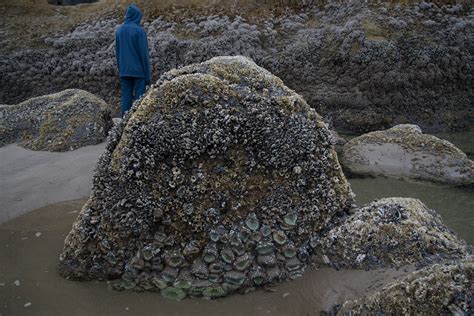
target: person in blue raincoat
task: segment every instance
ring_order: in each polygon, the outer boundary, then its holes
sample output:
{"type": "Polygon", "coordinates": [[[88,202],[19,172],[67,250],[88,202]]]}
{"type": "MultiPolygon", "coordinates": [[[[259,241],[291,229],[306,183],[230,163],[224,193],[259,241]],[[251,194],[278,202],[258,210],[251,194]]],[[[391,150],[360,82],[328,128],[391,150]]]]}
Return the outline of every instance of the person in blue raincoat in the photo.
{"type": "Polygon", "coordinates": [[[127,9],[124,23],[118,29],[115,34],[116,56],[121,86],[122,96],[122,115],[131,108],[133,101],[139,98],[145,92],[146,86],[150,85],[151,81],[151,69],[149,57],[147,34],[140,25],[142,17],[140,9],[135,5],[130,5],[127,9]]]}

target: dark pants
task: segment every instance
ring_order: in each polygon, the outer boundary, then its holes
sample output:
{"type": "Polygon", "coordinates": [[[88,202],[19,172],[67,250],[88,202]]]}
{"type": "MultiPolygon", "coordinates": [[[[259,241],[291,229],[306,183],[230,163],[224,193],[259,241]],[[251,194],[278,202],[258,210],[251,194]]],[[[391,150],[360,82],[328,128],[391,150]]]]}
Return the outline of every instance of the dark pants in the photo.
{"type": "Polygon", "coordinates": [[[122,115],[132,107],[133,101],[139,99],[141,95],[145,92],[145,78],[127,77],[120,77],[122,96],[122,115]]]}

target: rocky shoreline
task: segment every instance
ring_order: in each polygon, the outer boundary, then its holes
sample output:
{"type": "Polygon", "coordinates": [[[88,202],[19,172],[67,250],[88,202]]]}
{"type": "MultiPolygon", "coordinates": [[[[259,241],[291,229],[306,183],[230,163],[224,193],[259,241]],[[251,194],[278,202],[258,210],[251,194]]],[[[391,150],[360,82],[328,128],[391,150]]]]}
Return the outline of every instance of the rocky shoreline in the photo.
{"type": "MultiPolygon", "coordinates": [[[[321,286],[308,296],[321,302],[308,308],[299,297],[298,308],[304,315],[315,311],[337,315],[408,313],[471,314],[474,309],[474,263],[471,246],[444,224],[439,214],[414,198],[391,197],[358,205],[343,168],[351,174],[423,180],[471,189],[474,183],[474,162],[449,142],[421,132],[469,130],[474,126],[472,58],[474,11],[471,5],[439,5],[423,2],[416,4],[331,4],[251,20],[222,14],[198,17],[156,17],[146,23],[156,81],[121,119],[111,117],[119,96],[115,68],[113,34],[119,20],[108,15],[65,32],[45,37],[40,48],[0,50],[0,102],[17,105],[0,105],[0,150],[12,170],[1,172],[12,177],[2,183],[23,186],[1,192],[7,204],[34,205],[32,195],[22,200],[21,188],[34,195],[31,185],[51,178],[48,170],[26,169],[29,187],[14,158],[22,156],[45,165],[57,158],[61,168],[69,168],[43,187],[47,191],[64,184],[66,190],[44,195],[54,199],[87,191],[77,184],[89,183],[74,170],[91,171],[91,163],[71,164],[82,157],[96,157],[102,147],[75,149],[108,140],[95,168],[91,192],[68,233],[66,229],[79,205],[56,212],[34,212],[0,225],[0,234],[6,242],[0,256],[10,272],[0,271],[0,287],[8,286],[6,311],[24,281],[12,275],[21,266],[47,262],[48,269],[55,269],[54,282],[64,288],[82,287],[78,281],[101,281],[127,299],[133,291],[178,301],[196,298],[235,300],[236,294],[262,293],[308,277],[312,268],[337,270],[336,285],[321,286]],[[349,291],[344,272],[359,280],[365,269],[369,280],[359,289],[349,291]],[[46,259],[31,249],[44,232],[51,233],[52,250],[43,242],[38,250],[50,254],[46,259]],[[334,130],[357,133],[372,131],[347,141],[334,130]],[[32,153],[13,144],[34,150],[71,151],[66,153],[32,153]],[[327,290],[343,290],[335,296],[327,290]],[[37,257],[24,263],[20,258],[37,257]]],[[[5,218],[27,211],[17,208],[7,213],[5,218]]],[[[31,282],[39,275],[37,270],[27,281],[31,282]]],[[[22,307],[31,308],[31,300],[22,307]]]]}
{"type": "MultiPolygon", "coordinates": [[[[168,72],[138,101],[113,130],[96,169],[92,192],[65,240],[64,249],[60,256],[59,269],[61,276],[74,280],[112,280],[113,289],[159,292],[163,297],[174,300],[198,297],[214,299],[239,293],[243,294],[284,281],[295,280],[305,276],[309,267],[322,267],[370,269],[428,265],[428,272],[415,272],[383,289],[381,294],[367,297],[365,305],[350,302],[342,306],[362,313],[366,309],[384,312],[401,309],[392,304],[392,289],[405,281],[417,284],[417,279],[434,273],[438,295],[425,305],[433,312],[443,312],[447,309],[471,312],[471,247],[443,224],[438,214],[416,199],[390,198],[379,200],[362,207],[355,206],[350,186],[341,170],[334,148],[334,138],[321,118],[300,96],[285,86],[281,80],[245,57],[222,56],[168,72]],[[454,262],[450,271],[466,280],[454,290],[463,296],[453,302],[451,284],[443,284],[443,268],[432,264],[454,262]]],[[[419,310],[410,301],[411,292],[404,296],[407,311],[419,310]]]]}
{"type": "MultiPolygon", "coordinates": [[[[432,3],[422,2],[414,5],[370,4],[332,4],[264,19],[258,23],[248,21],[243,18],[218,15],[182,19],[166,17],[158,17],[145,23],[144,27],[148,33],[155,80],[168,70],[221,55],[246,55],[281,78],[289,87],[294,89],[333,126],[340,131],[360,133],[385,128],[402,123],[416,123],[426,132],[472,129],[474,120],[472,101],[474,95],[471,56],[474,49],[471,39],[474,20],[473,8],[467,4],[438,6],[432,3]]],[[[88,24],[81,24],[69,33],[45,38],[42,48],[0,52],[0,103],[18,103],[30,97],[56,92],[72,87],[87,90],[103,98],[110,104],[118,105],[118,82],[115,71],[113,33],[120,20],[107,18],[88,24]]]]}

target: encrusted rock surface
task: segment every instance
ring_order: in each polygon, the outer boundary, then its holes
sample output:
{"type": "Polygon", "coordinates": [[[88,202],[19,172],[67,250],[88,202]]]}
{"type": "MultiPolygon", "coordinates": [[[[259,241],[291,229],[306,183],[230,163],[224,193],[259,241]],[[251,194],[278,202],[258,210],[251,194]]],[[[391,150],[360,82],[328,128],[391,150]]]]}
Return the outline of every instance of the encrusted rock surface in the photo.
{"type": "MultiPolygon", "coordinates": [[[[267,16],[258,22],[247,20],[239,16],[231,17],[220,14],[187,18],[171,15],[158,17],[143,24],[148,36],[155,80],[166,71],[185,65],[204,61],[219,55],[245,55],[281,78],[286,84],[304,97],[308,104],[334,124],[334,128],[358,133],[382,129],[401,123],[416,123],[426,131],[473,128],[474,120],[472,101],[474,97],[474,84],[472,56],[473,46],[474,7],[468,4],[439,6],[433,3],[400,5],[385,1],[379,4],[357,3],[361,0],[341,3],[335,2],[322,6],[310,4],[304,12],[288,12],[284,15],[267,16]]],[[[1,50],[19,41],[8,33],[9,25],[4,25],[0,55],[0,103],[17,103],[31,97],[72,87],[79,87],[101,96],[110,104],[119,104],[119,83],[116,73],[114,41],[114,30],[122,21],[99,16],[91,22],[79,25],[70,32],[48,37],[37,49],[1,50]]]]}
{"type": "Polygon", "coordinates": [[[456,263],[444,264],[436,264],[411,273],[404,278],[389,284],[376,293],[355,301],[347,301],[341,306],[336,307],[334,314],[339,315],[422,315],[426,314],[435,315],[471,315],[474,311],[474,290],[473,286],[474,276],[474,263],[471,258],[456,263]]]}
{"type": "Polygon", "coordinates": [[[100,159],[94,179],[93,192],[66,239],[60,259],[60,273],[65,277],[75,279],[121,279],[113,284],[116,289],[127,289],[160,291],[164,297],[179,299],[189,296],[220,297],[236,291],[243,292],[268,283],[297,278],[303,274],[312,252],[310,241],[333,225],[353,207],[353,194],[342,172],[330,138],[330,133],[318,114],[298,95],[284,85],[280,79],[243,57],[218,57],[202,63],[167,72],[131,110],[112,131],[106,151],[100,159]]]}
{"type": "Polygon", "coordinates": [[[366,175],[381,175],[402,178],[410,178],[456,185],[474,185],[474,162],[467,158],[466,154],[449,142],[428,134],[424,134],[417,125],[401,124],[387,130],[372,132],[353,139],[346,143],[343,147],[341,163],[352,173],[366,175]]]}
{"type": "Polygon", "coordinates": [[[442,223],[441,218],[435,211],[428,209],[420,200],[409,198],[384,198],[357,209],[345,222],[329,231],[327,235],[317,241],[315,249],[315,261],[319,264],[325,264],[339,268],[365,268],[398,267],[411,264],[422,265],[449,259],[456,259],[465,257],[470,251],[469,246],[459,238],[442,223]]]}
{"type": "Polygon", "coordinates": [[[342,150],[345,143],[347,143],[347,140],[343,137],[338,134],[336,130],[331,129],[330,132],[331,133],[331,137],[333,137],[333,140],[336,152],[340,155],[342,154],[342,150]]]}
{"type": "Polygon", "coordinates": [[[97,144],[105,140],[112,123],[108,106],[103,100],[86,91],[74,89],[69,89],[55,94],[47,95],[30,99],[17,105],[0,105],[0,146],[15,142],[18,142],[21,146],[35,150],[60,151],[65,151],[88,145],[97,144]]]}

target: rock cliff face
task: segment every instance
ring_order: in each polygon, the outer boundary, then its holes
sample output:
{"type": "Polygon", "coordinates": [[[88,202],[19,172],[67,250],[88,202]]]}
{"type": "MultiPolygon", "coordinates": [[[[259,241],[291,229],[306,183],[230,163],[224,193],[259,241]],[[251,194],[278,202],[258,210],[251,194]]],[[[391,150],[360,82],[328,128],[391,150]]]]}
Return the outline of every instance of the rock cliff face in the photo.
{"type": "Polygon", "coordinates": [[[65,151],[88,145],[98,144],[104,141],[112,124],[110,107],[101,99],[84,90],[70,89],[54,94],[33,98],[16,105],[0,105],[0,146],[15,142],[18,142],[21,146],[35,150],[60,151],[65,151]]]}
{"type": "Polygon", "coordinates": [[[409,178],[458,185],[474,185],[474,162],[467,158],[466,154],[449,142],[427,134],[423,134],[420,128],[415,125],[404,124],[396,126],[387,130],[372,132],[353,139],[344,145],[342,151],[342,163],[352,173],[364,175],[380,175],[401,178],[409,178]]]}
{"type": "Polygon", "coordinates": [[[352,206],[352,191],[341,170],[331,140],[330,133],[318,114],[298,95],[283,84],[281,80],[244,57],[219,57],[166,73],[131,110],[120,124],[113,129],[106,151],[100,159],[94,179],[93,191],[66,239],[60,262],[60,271],[63,276],[75,279],[92,279],[121,278],[114,286],[118,289],[155,290],[166,297],[179,299],[188,296],[220,297],[236,291],[247,291],[257,286],[301,276],[309,262],[312,250],[310,241],[334,225],[352,206]]]}
{"type": "Polygon", "coordinates": [[[48,0],[49,5],[50,4],[57,5],[67,5],[67,6],[71,5],[75,5],[85,3],[90,3],[97,2],[97,0],[48,0]]]}
{"type": "MultiPolygon", "coordinates": [[[[439,6],[423,3],[404,6],[385,3],[377,5],[359,4],[329,4],[324,7],[312,7],[303,12],[265,18],[258,23],[220,15],[188,19],[160,17],[144,24],[149,39],[155,79],[170,69],[189,64],[204,61],[219,55],[245,55],[281,78],[290,87],[302,95],[312,107],[333,123],[338,130],[364,132],[386,128],[401,123],[416,123],[428,132],[439,130],[468,129],[474,125],[472,102],[474,98],[472,61],[474,16],[471,5],[439,6]]],[[[0,52],[0,103],[17,103],[30,97],[74,87],[79,87],[99,95],[112,104],[118,104],[119,92],[115,68],[114,29],[121,22],[116,19],[104,19],[93,23],[80,25],[70,33],[47,38],[39,49],[0,52]]]]}

